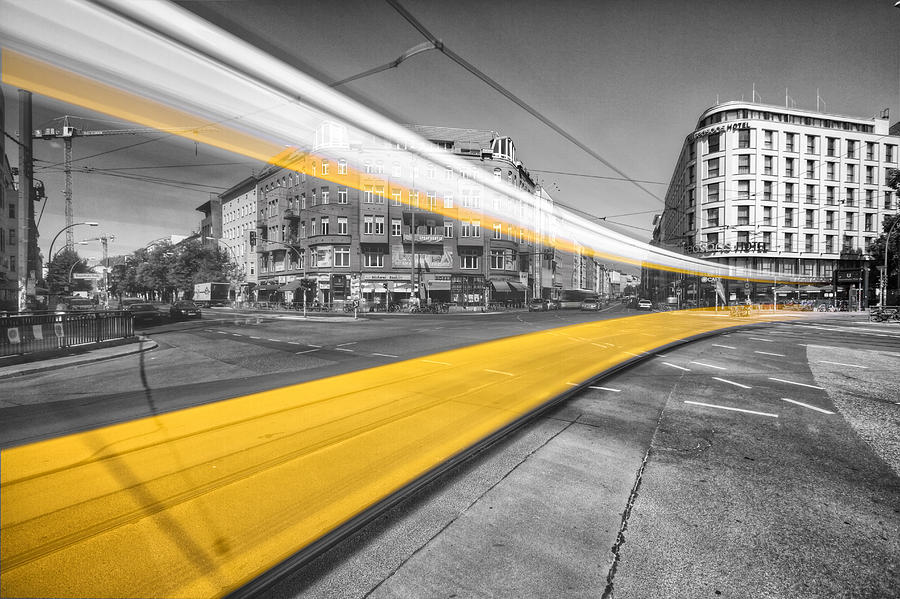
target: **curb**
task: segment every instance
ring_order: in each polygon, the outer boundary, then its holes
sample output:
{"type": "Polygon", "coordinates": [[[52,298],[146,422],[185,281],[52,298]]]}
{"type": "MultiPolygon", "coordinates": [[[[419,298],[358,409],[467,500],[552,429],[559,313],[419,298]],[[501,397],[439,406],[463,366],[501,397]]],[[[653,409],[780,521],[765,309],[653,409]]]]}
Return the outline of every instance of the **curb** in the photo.
{"type": "Polygon", "coordinates": [[[137,342],[121,346],[123,350],[105,355],[91,355],[90,351],[78,356],[51,358],[46,361],[57,361],[53,364],[43,363],[34,363],[0,367],[0,380],[76,366],[108,360],[135,354],[154,349],[158,346],[156,342],[144,336],[139,336],[137,342]]]}

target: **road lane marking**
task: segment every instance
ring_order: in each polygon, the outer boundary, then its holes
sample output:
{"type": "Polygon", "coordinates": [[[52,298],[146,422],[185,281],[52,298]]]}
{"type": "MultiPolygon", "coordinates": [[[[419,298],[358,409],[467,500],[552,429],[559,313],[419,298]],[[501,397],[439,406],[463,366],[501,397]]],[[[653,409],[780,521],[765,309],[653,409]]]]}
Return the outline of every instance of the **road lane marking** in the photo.
{"type": "Polygon", "coordinates": [[[319,348],[320,348],[323,346],[311,344],[307,344],[308,347],[319,348]]]}
{"type": "Polygon", "coordinates": [[[359,342],[353,341],[355,342],[348,342],[336,345],[339,347],[349,345],[357,344],[359,342]]]}
{"type": "Polygon", "coordinates": [[[512,373],[490,369],[482,369],[486,372],[494,373],[512,377],[512,376],[516,376],[512,373]]]}
{"type": "Polygon", "coordinates": [[[373,356],[377,356],[394,358],[399,357],[396,355],[381,353],[372,353],[373,356]]]}
{"type": "Polygon", "coordinates": [[[760,341],[765,342],[769,342],[771,343],[775,341],[771,340],[762,338],[753,337],[749,337],[748,339],[760,341]]]}
{"type": "Polygon", "coordinates": [[[286,343],[296,345],[300,345],[300,343],[298,342],[293,341],[289,341],[286,343]]]}
{"type": "Polygon", "coordinates": [[[249,336],[249,338],[258,340],[261,339],[260,337],[256,336],[249,336]]]}
{"type": "Polygon", "coordinates": [[[624,351],[623,349],[622,353],[636,357],[641,357],[645,354],[636,354],[628,351],[624,351]]]}
{"type": "Polygon", "coordinates": [[[868,368],[867,366],[852,364],[842,363],[825,360],[818,360],[818,362],[836,365],[851,367],[866,369],[868,368]]]}
{"type": "Polygon", "coordinates": [[[235,333],[231,333],[232,336],[239,336],[237,337],[243,336],[243,335],[235,333]]]}
{"type": "Polygon", "coordinates": [[[319,351],[319,349],[309,349],[311,350],[307,350],[296,352],[295,353],[296,355],[309,353],[319,351]]]}
{"type": "Polygon", "coordinates": [[[691,371],[689,370],[691,369],[680,366],[666,362],[662,362],[662,364],[684,371],[691,371]]]}
{"type": "Polygon", "coordinates": [[[758,351],[754,351],[754,353],[764,355],[776,356],[781,357],[787,357],[783,354],[776,353],[770,352],[758,351]]]}
{"type": "Polygon", "coordinates": [[[267,339],[268,341],[275,342],[280,342],[280,340],[276,339],[272,339],[271,338],[267,339]]]}
{"type": "Polygon", "coordinates": [[[767,377],[771,380],[779,382],[812,388],[817,389],[824,390],[824,388],[820,386],[813,385],[792,381],[771,377],[767,377]]]}
{"type": "Polygon", "coordinates": [[[349,352],[353,352],[354,350],[346,348],[338,347],[336,347],[335,350],[338,351],[349,352]]]}
{"type": "Polygon", "coordinates": [[[710,364],[702,362],[696,361],[691,361],[690,363],[721,370],[727,370],[727,368],[710,364]]]}
{"type": "Polygon", "coordinates": [[[607,387],[599,386],[589,386],[590,389],[609,391],[618,393],[622,391],[621,390],[607,387]]]}
{"type": "Polygon", "coordinates": [[[717,377],[711,377],[715,380],[729,384],[746,389],[750,389],[753,387],[738,383],[730,380],[724,379],[717,377]]]}
{"type": "Polygon", "coordinates": [[[718,344],[712,344],[713,347],[717,347],[729,349],[734,350],[738,349],[736,347],[718,344]]]}
{"type": "Polygon", "coordinates": [[[724,406],[686,400],[683,403],[689,404],[713,408],[746,413],[777,418],[777,414],[768,413],[724,406]]]}
{"type": "Polygon", "coordinates": [[[669,354],[665,354],[657,353],[658,354],[654,354],[658,357],[668,357],[669,354]]]}
{"type": "Polygon", "coordinates": [[[827,410],[808,404],[798,401],[787,398],[780,398],[784,401],[814,410],[822,413],[831,415],[835,414],[834,412],[827,410]]]}
{"type": "Polygon", "coordinates": [[[443,365],[447,365],[448,366],[453,364],[451,364],[446,362],[431,360],[425,359],[420,360],[420,361],[428,363],[443,365]]]}

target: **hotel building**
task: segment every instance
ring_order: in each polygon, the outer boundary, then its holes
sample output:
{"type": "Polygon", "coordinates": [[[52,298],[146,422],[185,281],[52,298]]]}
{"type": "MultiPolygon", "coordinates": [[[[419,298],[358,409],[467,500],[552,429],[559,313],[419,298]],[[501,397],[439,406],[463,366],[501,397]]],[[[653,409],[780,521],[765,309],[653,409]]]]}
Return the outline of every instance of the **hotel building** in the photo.
{"type": "MultiPolygon", "coordinates": [[[[898,211],[897,193],[886,184],[891,170],[898,168],[900,137],[890,132],[888,118],[858,118],[790,108],[735,101],[712,106],[700,115],[695,130],[686,137],[665,199],[665,210],[655,223],[652,244],[736,267],[745,267],[788,278],[800,275],[811,281],[834,283],[839,298],[850,290],[868,287],[869,245],[880,235],[883,218],[898,211]]],[[[771,286],[747,286],[746,295],[761,302],[767,293],[771,299],[771,286]]],[[[659,278],[645,277],[645,292],[661,295],[664,288],[659,278]]]]}

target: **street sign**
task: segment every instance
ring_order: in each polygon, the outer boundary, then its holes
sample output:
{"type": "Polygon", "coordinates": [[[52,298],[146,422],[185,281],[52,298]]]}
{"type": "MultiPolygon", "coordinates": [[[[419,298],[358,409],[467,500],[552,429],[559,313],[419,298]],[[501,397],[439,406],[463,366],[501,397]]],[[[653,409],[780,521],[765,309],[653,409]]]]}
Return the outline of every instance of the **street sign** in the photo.
{"type": "Polygon", "coordinates": [[[93,280],[101,280],[104,276],[100,273],[74,273],[72,277],[76,279],[93,280]]]}

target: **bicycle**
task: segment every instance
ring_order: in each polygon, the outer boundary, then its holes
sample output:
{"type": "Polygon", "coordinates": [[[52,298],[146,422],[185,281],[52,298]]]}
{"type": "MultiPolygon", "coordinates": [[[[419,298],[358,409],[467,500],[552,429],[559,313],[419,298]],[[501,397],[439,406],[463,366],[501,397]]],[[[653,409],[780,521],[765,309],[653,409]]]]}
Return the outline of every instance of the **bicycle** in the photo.
{"type": "Polygon", "coordinates": [[[871,322],[886,322],[892,319],[900,321],[900,313],[896,310],[887,310],[883,308],[878,308],[870,311],[868,319],[871,322]]]}

